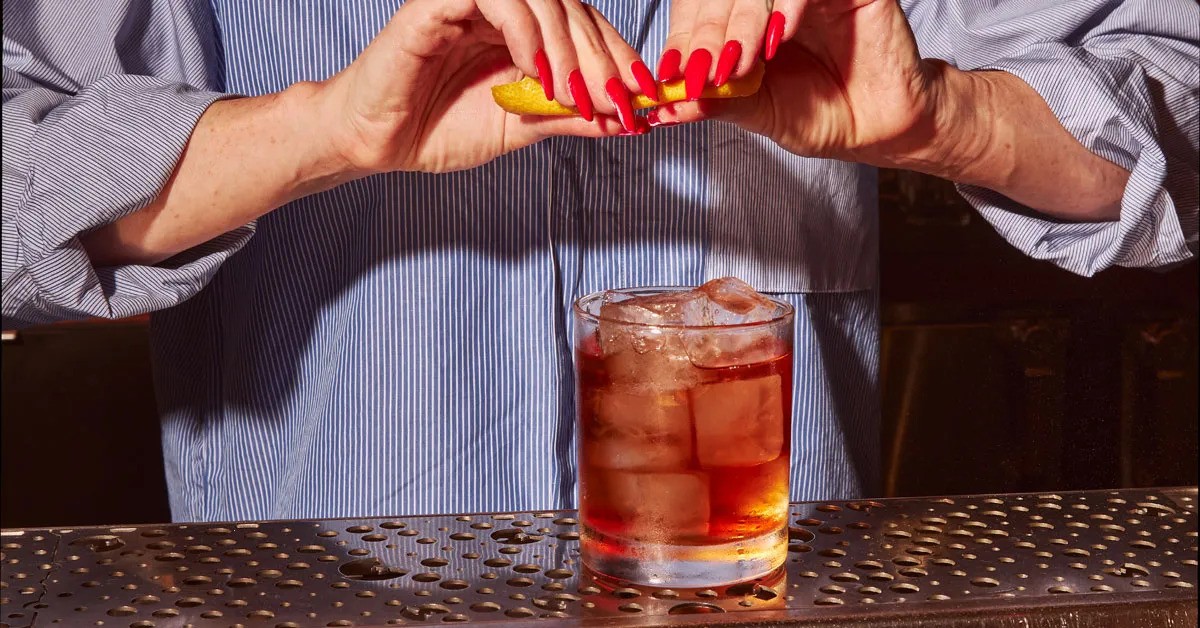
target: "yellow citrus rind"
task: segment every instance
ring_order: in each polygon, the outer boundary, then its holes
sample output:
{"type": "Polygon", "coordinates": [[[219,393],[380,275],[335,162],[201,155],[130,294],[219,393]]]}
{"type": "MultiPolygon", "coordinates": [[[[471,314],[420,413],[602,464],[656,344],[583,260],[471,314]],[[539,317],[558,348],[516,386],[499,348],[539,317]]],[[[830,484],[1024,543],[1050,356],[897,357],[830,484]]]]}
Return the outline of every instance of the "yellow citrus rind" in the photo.
{"type": "MultiPolygon", "coordinates": [[[[499,85],[492,88],[493,97],[496,103],[507,112],[520,115],[555,116],[569,116],[578,115],[577,109],[546,99],[539,81],[531,76],[520,81],[499,85]]],[[[760,87],[765,68],[760,62],[746,76],[730,80],[719,87],[708,85],[702,93],[702,99],[747,97],[757,92],[760,87]]],[[[684,80],[659,83],[659,98],[656,100],[642,94],[634,94],[633,109],[642,109],[673,102],[687,100],[684,80]]]]}

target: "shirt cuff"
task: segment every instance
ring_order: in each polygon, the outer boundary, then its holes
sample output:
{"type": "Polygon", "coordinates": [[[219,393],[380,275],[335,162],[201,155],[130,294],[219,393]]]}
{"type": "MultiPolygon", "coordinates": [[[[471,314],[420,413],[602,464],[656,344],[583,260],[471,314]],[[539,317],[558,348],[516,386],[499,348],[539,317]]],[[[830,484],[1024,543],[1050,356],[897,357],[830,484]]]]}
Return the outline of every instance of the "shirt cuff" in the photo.
{"type": "Polygon", "coordinates": [[[1178,205],[1167,188],[1168,165],[1157,139],[1153,101],[1148,93],[1144,69],[1127,59],[1097,59],[1082,49],[1055,43],[1032,45],[1019,59],[1009,59],[972,69],[1006,71],[1022,79],[1041,95],[1063,126],[1090,151],[1130,171],[1118,222],[1064,223],[1038,215],[1034,210],[992,191],[970,185],[957,186],[962,194],[1006,240],[1033,258],[1046,260],[1086,277],[1111,266],[1164,267],[1187,261],[1195,255],[1196,233],[1186,237],[1178,205]]]}
{"type": "Polygon", "coordinates": [[[52,110],[38,125],[30,144],[28,175],[16,213],[18,269],[5,288],[5,322],[23,325],[86,317],[120,318],[168,307],[195,295],[212,277],[221,263],[247,242],[255,229],[251,223],[156,265],[93,266],[79,240],[79,234],[112,222],[151,203],[170,176],[198,120],[211,103],[226,96],[147,76],[115,75],[98,81],[52,110]]]}

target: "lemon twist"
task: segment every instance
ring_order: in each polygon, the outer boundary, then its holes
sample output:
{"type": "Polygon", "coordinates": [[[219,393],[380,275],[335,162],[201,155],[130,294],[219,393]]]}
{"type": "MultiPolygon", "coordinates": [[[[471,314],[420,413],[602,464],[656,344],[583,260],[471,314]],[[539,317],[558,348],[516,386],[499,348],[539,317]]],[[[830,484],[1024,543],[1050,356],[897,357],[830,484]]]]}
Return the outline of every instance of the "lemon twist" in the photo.
{"type": "MultiPolygon", "coordinates": [[[[546,98],[539,81],[535,78],[527,77],[522,80],[492,87],[494,101],[505,111],[518,115],[567,116],[578,115],[578,110],[546,98]]],[[[757,92],[760,87],[765,68],[760,62],[746,76],[732,79],[719,87],[707,85],[702,93],[702,98],[733,98],[749,96],[757,92]]],[[[684,80],[658,83],[659,91],[657,100],[642,94],[635,94],[633,98],[633,109],[641,109],[687,99],[684,80]]]]}

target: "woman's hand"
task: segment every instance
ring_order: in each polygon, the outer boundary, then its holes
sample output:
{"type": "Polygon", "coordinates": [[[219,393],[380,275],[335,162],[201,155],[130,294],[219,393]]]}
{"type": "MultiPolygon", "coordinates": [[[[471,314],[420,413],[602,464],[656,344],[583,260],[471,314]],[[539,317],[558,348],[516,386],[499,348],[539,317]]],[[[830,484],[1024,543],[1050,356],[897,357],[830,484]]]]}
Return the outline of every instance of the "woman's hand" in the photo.
{"type": "Polygon", "coordinates": [[[473,167],[554,134],[594,137],[647,131],[644,119],[634,119],[629,90],[638,88],[637,57],[601,16],[573,0],[409,0],[353,64],[325,82],[296,84],[278,93],[214,102],[199,118],[175,167],[156,198],[143,208],[80,236],[85,248],[95,265],[153,264],[241,226],[293,200],[375,173],[391,171],[443,172],[473,167]],[[526,76],[539,76],[546,91],[565,104],[578,105],[588,118],[525,118],[508,114],[493,102],[490,87],[526,76]]]}
{"type": "Polygon", "coordinates": [[[792,32],[784,30],[776,58],[769,62],[761,91],[749,98],[679,103],[660,107],[649,115],[651,125],[720,117],[768,137],[797,155],[840,159],[884,167],[915,170],[960,183],[989,189],[1033,209],[1064,220],[1109,221],[1119,218],[1130,172],[1090,151],[1063,126],[1041,95],[1017,76],[1003,71],[962,71],[942,61],[921,59],[910,27],[896,0],[809,0],[792,32]]]}
{"type": "Polygon", "coordinates": [[[347,168],[363,174],[396,170],[438,172],[470,168],[552,135],[564,134],[591,137],[644,132],[647,126],[633,115],[630,92],[642,89],[649,74],[634,52],[600,14],[576,0],[412,0],[404,5],[355,62],[316,89],[339,153],[345,157],[347,168]],[[539,77],[547,96],[579,109],[583,118],[539,118],[515,116],[502,111],[494,102],[489,88],[527,76],[539,77]]]}
{"type": "Polygon", "coordinates": [[[742,78],[762,58],[768,60],[774,57],[780,42],[794,31],[804,0],[766,0],[672,0],[670,12],[670,29],[658,67],[658,79],[664,81],[684,79],[689,101],[698,99],[706,84],[721,86],[732,78],[742,78]]]}
{"type": "MultiPolygon", "coordinates": [[[[695,121],[706,118],[724,118],[770,138],[792,153],[886,165],[925,146],[931,138],[939,78],[943,66],[921,60],[907,21],[896,0],[810,0],[796,19],[782,21],[768,30],[781,41],[774,59],[768,65],[761,90],[749,98],[668,105],[653,112],[652,124],[695,121]]],[[[800,7],[792,0],[777,0],[775,7],[792,13],[800,7]]]]}

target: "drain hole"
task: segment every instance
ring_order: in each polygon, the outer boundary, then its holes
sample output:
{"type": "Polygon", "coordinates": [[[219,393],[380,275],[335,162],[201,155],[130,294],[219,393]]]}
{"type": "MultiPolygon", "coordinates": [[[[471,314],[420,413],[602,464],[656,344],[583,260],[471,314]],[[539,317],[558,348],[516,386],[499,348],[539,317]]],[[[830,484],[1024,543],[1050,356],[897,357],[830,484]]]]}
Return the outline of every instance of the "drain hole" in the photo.
{"type": "Polygon", "coordinates": [[[407,574],[406,570],[396,568],[386,565],[376,558],[350,561],[339,566],[339,572],[344,576],[352,580],[374,581],[398,578],[407,574]]]}
{"type": "Polygon", "coordinates": [[[533,534],[529,534],[518,528],[506,528],[508,529],[497,530],[491,533],[491,538],[502,544],[509,545],[519,545],[537,543],[543,539],[543,535],[533,534]]]}
{"type": "Polygon", "coordinates": [[[125,546],[125,542],[117,536],[111,535],[95,535],[73,540],[68,544],[72,546],[80,546],[85,547],[91,551],[99,553],[111,551],[118,549],[125,546]]]}
{"type": "Polygon", "coordinates": [[[697,602],[690,602],[675,605],[668,610],[668,614],[674,615],[693,614],[711,614],[726,613],[724,609],[717,605],[697,602]]]}
{"type": "Polygon", "coordinates": [[[802,528],[794,527],[789,527],[788,534],[788,538],[792,541],[809,542],[815,539],[815,534],[802,528]]]}

